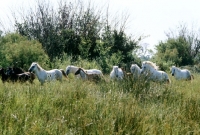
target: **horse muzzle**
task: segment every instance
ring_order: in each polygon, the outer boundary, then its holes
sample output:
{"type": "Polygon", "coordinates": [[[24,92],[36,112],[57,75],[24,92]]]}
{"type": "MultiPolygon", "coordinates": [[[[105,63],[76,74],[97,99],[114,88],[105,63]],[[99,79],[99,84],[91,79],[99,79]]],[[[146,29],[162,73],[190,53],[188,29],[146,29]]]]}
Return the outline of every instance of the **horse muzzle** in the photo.
{"type": "Polygon", "coordinates": [[[141,71],[141,74],[145,73],[143,72],[145,71],[141,71]]]}
{"type": "Polygon", "coordinates": [[[174,76],[174,74],[171,75],[174,76]]]}
{"type": "Polygon", "coordinates": [[[27,71],[31,73],[32,72],[32,68],[27,71]]]}

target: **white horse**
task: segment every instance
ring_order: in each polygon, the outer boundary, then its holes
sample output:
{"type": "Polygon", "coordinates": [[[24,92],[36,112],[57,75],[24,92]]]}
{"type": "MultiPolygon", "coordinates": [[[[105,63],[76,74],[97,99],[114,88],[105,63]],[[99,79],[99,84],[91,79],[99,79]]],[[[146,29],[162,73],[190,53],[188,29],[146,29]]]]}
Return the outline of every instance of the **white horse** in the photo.
{"type": "MultiPolygon", "coordinates": [[[[70,65],[66,67],[66,75],[71,74],[69,73],[73,73],[75,75],[76,72],[80,67],[75,66],[71,65],[70,65]]],[[[89,69],[85,70],[84,68],[84,72],[85,71],[89,74],[93,74],[91,73],[96,74],[103,75],[102,71],[97,69],[89,69]]]]}
{"type": "Polygon", "coordinates": [[[113,68],[110,74],[110,78],[112,79],[116,79],[121,80],[124,78],[124,74],[122,69],[117,66],[113,66],[113,68]]]}
{"type": "Polygon", "coordinates": [[[64,75],[67,79],[67,76],[64,71],[63,69],[54,69],[47,71],[42,68],[38,63],[34,62],[33,62],[30,67],[28,71],[31,72],[35,73],[35,74],[42,85],[43,84],[44,84],[45,81],[51,82],[49,81],[57,80],[62,81],[62,75],[64,75]]]}
{"type": "MultiPolygon", "coordinates": [[[[79,67],[71,65],[69,65],[66,67],[66,71],[65,72],[67,76],[71,73],[75,75],[76,71],[80,68],[79,67]]],[[[75,76],[78,78],[80,78],[80,74],[79,74],[75,76]]]]}
{"type": "Polygon", "coordinates": [[[171,72],[172,76],[174,76],[176,80],[190,80],[194,79],[194,77],[188,69],[181,69],[177,67],[173,66],[171,68],[171,72]]]}
{"type": "Polygon", "coordinates": [[[75,74],[75,73],[79,68],[79,67],[71,65],[68,65],[66,68],[66,73],[65,71],[66,75],[69,75],[70,73],[75,74]]]}
{"type": "Polygon", "coordinates": [[[132,64],[130,68],[131,73],[132,73],[134,78],[139,78],[141,74],[141,70],[139,66],[136,64],[132,64]]]}
{"type": "Polygon", "coordinates": [[[167,73],[163,71],[159,71],[158,69],[158,65],[157,67],[156,64],[150,61],[144,61],[142,64],[141,74],[145,74],[145,75],[149,76],[149,79],[156,82],[164,82],[171,83],[171,82],[167,73]]]}
{"type": "Polygon", "coordinates": [[[94,73],[89,72],[91,73],[89,73],[85,70],[83,68],[79,68],[75,73],[75,75],[81,74],[80,75],[83,80],[96,80],[96,81],[100,80],[102,75],[97,73],[92,72],[94,73]]]}

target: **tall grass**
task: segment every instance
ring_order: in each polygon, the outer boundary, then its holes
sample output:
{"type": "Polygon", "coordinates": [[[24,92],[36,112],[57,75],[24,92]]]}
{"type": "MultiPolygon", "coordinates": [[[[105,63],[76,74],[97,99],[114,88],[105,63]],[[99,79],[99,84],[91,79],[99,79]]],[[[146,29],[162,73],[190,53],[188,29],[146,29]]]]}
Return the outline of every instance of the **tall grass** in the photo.
{"type": "Polygon", "coordinates": [[[34,84],[24,83],[25,84],[17,83],[0,83],[0,134],[21,134],[40,134],[44,135],[49,134],[121,134],[136,134],[140,135],[147,134],[151,135],[156,134],[160,135],[167,134],[200,134],[200,112],[199,114],[200,107],[199,84],[200,76],[195,73],[195,78],[192,82],[178,81],[171,77],[172,83],[169,85],[153,83],[145,83],[143,80],[137,81],[129,79],[122,81],[111,81],[108,76],[105,76],[106,80],[98,83],[83,81],[70,76],[68,80],[63,80],[63,83],[57,82],[47,83],[41,86],[37,79],[34,84]]]}

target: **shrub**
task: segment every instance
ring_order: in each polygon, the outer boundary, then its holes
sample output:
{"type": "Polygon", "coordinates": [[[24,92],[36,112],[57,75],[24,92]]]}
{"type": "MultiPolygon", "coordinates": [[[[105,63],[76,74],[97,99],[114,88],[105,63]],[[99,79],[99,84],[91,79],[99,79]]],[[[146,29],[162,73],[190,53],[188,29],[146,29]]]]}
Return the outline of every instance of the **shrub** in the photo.
{"type": "Polygon", "coordinates": [[[21,36],[18,34],[14,33],[10,33],[0,38],[0,59],[1,57],[2,61],[0,61],[0,66],[4,67],[9,66],[14,66],[15,62],[19,63],[15,66],[20,66],[21,68],[28,69],[31,63],[34,62],[34,61],[42,64],[42,66],[45,66],[45,62],[46,64],[48,61],[48,56],[47,56],[42,48],[42,46],[38,41],[34,40],[29,40],[25,37],[21,36]]]}

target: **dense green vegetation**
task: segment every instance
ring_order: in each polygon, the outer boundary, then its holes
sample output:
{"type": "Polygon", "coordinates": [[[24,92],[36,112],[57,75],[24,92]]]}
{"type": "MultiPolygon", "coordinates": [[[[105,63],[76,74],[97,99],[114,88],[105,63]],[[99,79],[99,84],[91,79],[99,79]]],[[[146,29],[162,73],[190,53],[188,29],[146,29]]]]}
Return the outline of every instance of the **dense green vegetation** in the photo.
{"type": "Polygon", "coordinates": [[[77,2],[62,2],[57,9],[50,5],[44,2],[38,3],[36,10],[30,9],[27,14],[21,15],[24,20],[19,20],[15,18],[15,22],[16,32],[24,36],[28,37],[29,40],[35,39],[39,41],[42,45],[42,47],[47,55],[49,56],[49,60],[53,62],[57,59],[64,60],[66,55],[71,57],[71,62],[77,61],[80,58],[90,61],[96,60],[102,68],[104,72],[108,73],[111,65],[115,65],[119,64],[123,65],[129,63],[129,66],[131,61],[138,60],[137,57],[133,56],[133,50],[138,49],[138,41],[142,39],[142,37],[139,39],[135,39],[125,33],[126,20],[120,20],[120,23],[115,19],[116,22],[110,22],[108,17],[108,13],[103,13],[104,11],[100,6],[98,10],[98,8],[92,4],[84,5],[82,1],[77,2]]]}
{"type": "Polygon", "coordinates": [[[158,64],[162,70],[169,70],[169,67],[171,67],[171,65],[181,66],[199,64],[200,45],[199,32],[193,31],[195,30],[191,30],[185,25],[180,25],[178,29],[179,30],[175,30],[170,33],[166,34],[167,38],[168,37],[167,41],[161,41],[156,47],[157,52],[156,53],[153,57],[152,60],[158,64]]]}
{"type": "Polygon", "coordinates": [[[104,80],[97,83],[93,82],[85,81],[76,78],[70,74],[68,79],[64,78],[62,83],[58,82],[46,83],[41,87],[38,79],[34,80],[34,84],[26,83],[14,83],[8,82],[4,83],[0,82],[0,134],[43,134],[126,134],[149,135],[156,134],[160,135],[167,134],[200,134],[199,125],[200,121],[199,107],[200,109],[199,82],[200,78],[199,71],[199,58],[200,40],[197,33],[193,33],[183,26],[178,29],[178,35],[171,33],[167,33],[168,39],[159,43],[156,47],[157,51],[150,60],[157,63],[161,70],[165,70],[169,75],[172,82],[170,85],[146,82],[142,79],[138,81],[127,79],[119,82],[115,81],[111,81],[108,75],[114,64],[124,68],[128,73],[131,63],[141,64],[141,60],[135,52],[140,48],[139,43],[142,39],[142,35],[138,40],[124,33],[127,19],[110,23],[108,13],[104,16],[102,8],[98,9],[90,3],[88,6],[83,5],[82,0],[78,3],[61,3],[58,9],[55,9],[45,2],[37,4],[36,10],[31,9],[25,14],[21,14],[23,19],[18,21],[15,17],[15,29],[17,30],[12,33],[6,33],[0,35],[0,67],[17,66],[21,67],[27,70],[32,62],[38,62],[45,69],[60,68],[64,69],[70,64],[82,67],[86,69],[95,68],[102,70],[105,76],[104,80]],[[191,81],[176,81],[170,74],[169,69],[172,65],[181,66],[185,66],[191,70],[194,75],[195,79],[191,81]]]}
{"type": "Polygon", "coordinates": [[[42,46],[38,41],[34,40],[29,41],[26,37],[21,36],[18,34],[7,34],[7,35],[0,38],[0,59],[1,59],[0,63],[1,67],[16,66],[23,68],[26,70],[27,70],[32,62],[36,61],[40,63],[44,66],[48,63],[48,57],[42,48],[42,46]],[[18,64],[17,65],[14,63],[18,62],[18,64]]]}

